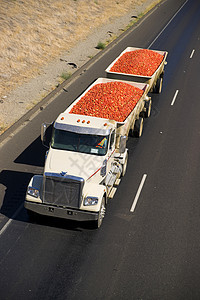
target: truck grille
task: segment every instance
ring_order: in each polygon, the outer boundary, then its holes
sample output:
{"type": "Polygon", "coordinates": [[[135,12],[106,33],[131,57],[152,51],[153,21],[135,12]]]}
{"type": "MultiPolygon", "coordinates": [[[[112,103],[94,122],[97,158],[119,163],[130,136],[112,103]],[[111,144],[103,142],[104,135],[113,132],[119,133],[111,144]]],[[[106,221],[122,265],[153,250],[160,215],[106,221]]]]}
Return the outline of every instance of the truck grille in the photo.
{"type": "Polygon", "coordinates": [[[65,207],[75,208],[79,208],[80,204],[81,194],[82,196],[82,190],[84,182],[83,178],[72,176],[62,176],[59,174],[46,173],[45,176],[43,192],[43,203],[53,205],[65,207]]]}

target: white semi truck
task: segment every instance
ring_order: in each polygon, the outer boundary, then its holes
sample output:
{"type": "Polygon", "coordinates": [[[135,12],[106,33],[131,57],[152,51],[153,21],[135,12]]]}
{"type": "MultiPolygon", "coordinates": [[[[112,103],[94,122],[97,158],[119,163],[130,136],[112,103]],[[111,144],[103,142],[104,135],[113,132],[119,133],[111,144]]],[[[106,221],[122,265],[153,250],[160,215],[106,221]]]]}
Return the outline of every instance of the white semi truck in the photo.
{"type": "MultiPolygon", "coordinates": [[[[99,78],[76,100],[62,113],[58,117],[53,124],[52,136],[48,152],[45,163],[43,175],[37,175],[33,176],[28,186],[25,202],[25,206],[29,214],[36,214],[52,216],[81,221],[93,221],[96,228],[101,226],[106,210],[108,199],[113,197],[117,186],[120,183],[121,177],[125,175],[128,157],[128,150],[126,147],[126,142],[129,135],[141,136],[143,125],[143,117],[148,117],[150,114],[151,105],[150,107],[151,98],[146,95],[150,85],[144,83],[140,83],[121,81],[103,78],[99,78]],[[128,87],[134,87],[143,93],[135,105],[135,106],[124,120],[120,122],[113,119],[98,117],[85,114],[79,114],[71,113],[72,109],[80,102],[83,97],[89,95],[93,88],[99,85],[103,86],[110,83],[124,84],[128,87]]],[[[43,123],[41,133],[42,142],[45,142],[45,136],[47,125],[43,123]]],[[[105,109],[107,98],[102,97],[102,110],[105,109]]],[[[117,113],[119,103],[115,99],[115,109],[117,113]]],[[[94,115],[97,108],[94,102],[94,115]]],[[[116,92],[121,93],[121,87],[116,92]]]]}
{"type": "MultiPolygon", "coordinates": [[[[33,176],[28,186],[25,202],[25,206],[29,214],[45,215],[80,221],[93,221],[97,228],[101,226],[106,210],[108,199],[113,197],[121,178],[125,175],[128,158],[128,150],[125,145],[129,136],[141,137],[143,128],[143,117],[150,117],[151,105],[151,98],[146,95],[150,92],[161,93],[164,70],[167,55],[167,51],[154,51],[161,55],[161,61],[151,75],[132,74],[129,67],[122,72],[114,71],[112,67],[125,54],[143,49],[139,48],[127,47],[113,62],[106,70],[107,78],[99,78],[58,117],[53,124],[52,136],[46,158],[43,175],[37,175],[33,176]],[[123,102],[131,88],[138,89],[140,96],[132,107],[134,92],[127,103],[123,102]],[[99,85],[103,88],[100,99],[96,99],[94,91],[99,85]],[[111,98],[113,92],[117,93],[111,98]],[[108,104],[109,98],[113,100],[108,104]],[[126,117],[122,117],[127,112],[126,117]]],[[[41,140],[46,143],[47,124],[43,123],[41,130],[41,140]]],[[[151,65],[151,60],[148,59],[147,70],[151,65]]],[[[137,69],[140,70],[140,61],[137,69]]]]}

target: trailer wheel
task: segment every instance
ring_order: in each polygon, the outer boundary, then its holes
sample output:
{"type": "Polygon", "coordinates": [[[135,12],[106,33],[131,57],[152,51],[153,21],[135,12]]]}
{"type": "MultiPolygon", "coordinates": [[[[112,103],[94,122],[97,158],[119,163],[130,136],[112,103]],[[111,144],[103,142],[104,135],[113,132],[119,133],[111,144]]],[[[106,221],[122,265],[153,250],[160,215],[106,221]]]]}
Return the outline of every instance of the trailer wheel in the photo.
{"type": "Polygon", "coordinates": [[[126,171],[127,167],[128,157],[128,151],[127,153],[124,164],[123,164],[122,168],[122,172],[121,177],[125,176],[126,171]]]}
{"type": "Polygon", "coordinates": [[[150,98],[150,100],[145,102],[145,108],[144,117],[147,118],[150,116],[151,112],[152,101],[150,98]]]}
{"type": "Polygon", "coordinates": [[[139,138],[140,137],[141,137],[143,129],[143,119],[141,116],[140,118],[136,120],[134,128],[134,132],[135,136],[139,138]]]}
{"type": "Polygon", "coordinates": [[[103,220],[105,216],[106,210],[106,204],[105,197],[103,197],[101,205],[98,216],[98,219],[94,221],[94,226],[96,229],[100,228],[100,227],[102,224],[103,220]]]}
{"type": "Polygon", "coordinates": [[[134,129],[135,124],[132,129],[131,127],[129,131],[129,136],[132,137],[133,137],[135,136],[134,129]]]}
{"type": "Polygon", "coordinates": [[[161,75],[157,80],[156,84],[154,88],[154,92],[157,93],[161,93],[162,89],[163,78],[161,75]]]}

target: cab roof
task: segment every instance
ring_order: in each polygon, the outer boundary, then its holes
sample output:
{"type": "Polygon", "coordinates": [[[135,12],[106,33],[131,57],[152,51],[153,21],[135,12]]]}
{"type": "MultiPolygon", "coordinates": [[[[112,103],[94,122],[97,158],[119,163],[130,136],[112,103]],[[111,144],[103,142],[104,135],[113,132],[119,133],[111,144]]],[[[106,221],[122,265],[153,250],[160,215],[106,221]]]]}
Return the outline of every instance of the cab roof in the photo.
{"type": "Polygon", "coordinates": [[[103,135],[108,135],[112,129],[116,127],[116,121],[107,119],[94,117],[90,116],[81,115],[66,113],[61,113],[56,120],[54,126],[57,129],[79,133],[88,134],[103,135]]]}

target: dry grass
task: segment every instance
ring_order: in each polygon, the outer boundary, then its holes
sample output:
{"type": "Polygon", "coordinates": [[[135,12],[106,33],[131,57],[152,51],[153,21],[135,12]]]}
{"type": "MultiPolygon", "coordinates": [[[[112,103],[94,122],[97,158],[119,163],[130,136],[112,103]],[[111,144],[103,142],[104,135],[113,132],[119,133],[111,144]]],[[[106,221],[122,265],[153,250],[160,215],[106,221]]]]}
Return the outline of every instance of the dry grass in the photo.
{"type": "Polygon", "coordinates": [[[17,0],[1,0],[0,7],[0,25],[1,29],[0,42],[0,62],[1,66],[0,71],[0,98],[25,81],[38,75],[42,66],[48,63],[65,51],[70,49],[76,42],[87,37],[93,29],[111,20],[111,18],[117,17],[125,14],[136,5],[146,1],[144,0],[72,0],[29,0],[25,1],[17,0]]]}

